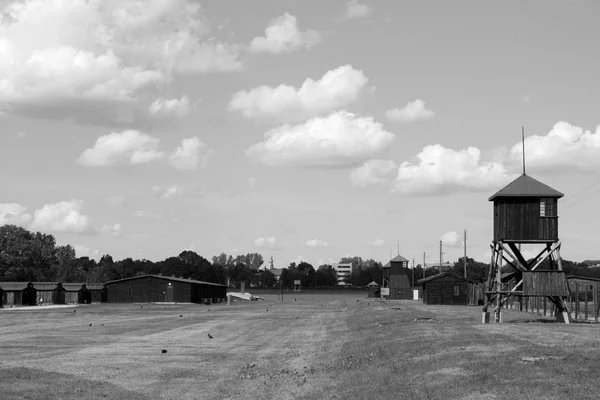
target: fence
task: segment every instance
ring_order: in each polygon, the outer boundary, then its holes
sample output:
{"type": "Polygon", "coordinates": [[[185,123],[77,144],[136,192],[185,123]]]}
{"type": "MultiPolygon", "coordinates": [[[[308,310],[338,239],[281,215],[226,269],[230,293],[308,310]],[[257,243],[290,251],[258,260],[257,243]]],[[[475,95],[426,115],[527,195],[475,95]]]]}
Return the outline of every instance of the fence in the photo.
{"type": "MultiPolygon", "coordinates": [[[[591,321],[598,322],[600,315],[600,281],[575,277],[568,277],[570,295],[567,297],[571,318],[577,321],[591,321]]],[[[555,311],[555,305],[546,297],[520,296],[514,295],[509,297],[502,307],[523,312],[527,312],[540,314],[544,316],[553,316],[555,311]]],[[[476,283],[474,284],[469,284],[469,305],[483,305],[486,300],[485,294],[487,283],[476,283]]]]}

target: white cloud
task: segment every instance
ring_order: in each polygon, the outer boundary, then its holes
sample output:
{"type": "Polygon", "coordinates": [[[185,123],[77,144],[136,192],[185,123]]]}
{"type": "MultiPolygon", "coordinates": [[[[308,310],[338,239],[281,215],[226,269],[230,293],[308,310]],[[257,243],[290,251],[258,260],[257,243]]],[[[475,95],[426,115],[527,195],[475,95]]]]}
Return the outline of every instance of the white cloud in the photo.
{"type": "Polygon", "coordinates": [[[121,224],[117,223],[115,224],[106,224],[99,228],[99,232],[108,234],[110,236],[114,237],[118,237],[122,234],[122,229],[121,224]]]}
{"type": "Polygon", "coordinates": [[[397,170],[397,166],[393,161],[387,160],[369,160],[362,165],[351,172],[350,179],[353,186],[364,187],[379,184],[383,184],[389,181],[397,170]]]}
{"type": "Polygon", "coordinates": [[[248,51],[257,53],[266,52],[275,54],[292,52],[304,48],[308,49],[316,45],[322,41],[319,32],[312,30],[308,30],[302,33],[297,26],[297,18],[287,13],[281,16],[273,19],[265,30],[265,36],[255,37],[250,43],[248,51]]]}
{"type": "Polygon", "coordinates": [[[501,164],[496,162],[480,162],[481,151],[474,147],[456,151],[437,144],[426,146],[417,156],[419,164],[412,164],[408,162],[403,162],[398,169],[398,174],[394,184],[393,192],[409,195],[431,195],[456,193],[468,191],[479,191],[500,187],[510,181],[514,176],[507,174],[505,167],[501,164]]]}
{"type": "Polygon", "coordinates": [[[455,231],[451,231],[444,233],[441,237],[440,241],[441,240],[443,245],[449,247],[460,247],[462,244],[462,239],[460,235],[455,231]]]}
{"type": "Polygon", "coordinates": [[[252,177],[249,177],[248,180],[249,187],[252,189],[256,186],[256,178],[252,177]]]}
{"type": "Polygon", "coordinates": [[[100,254],[98,250],[97,249],[93,249],[83,245],[75,245],[74,248],[77,257],[88,257],[92,259],[98,260],[100,258],[100,254]]]}
{"type": "Polygon", "coordinates": [[[190,137],[192,138],[183,139],[180,146],[173,152],[169,158],[170,164],[175,168],[181,171],[187,171],[201,169],[207,165],[209,157],[212,153],[211,149],[197,137],[190,137]]]}
{"type": "Polygon", "coordinates": [[[189,99],[187,96],[183,96],[179,99],[170,99],[160,98],[155,100],[149,107],[149,112],[152,117],[161,119],[175,117],[182,118],[186,116],[190,113],[191,107],[189,99]]]}
{"type": "Polygon", "coordinates": [[[372,9],[367,5],[359,3],[357,0],[353,0],[346,3],[346,10],[344,16],[349,19],[362,18],[368,16],[372,13],[372,9]]]}
{"type": "MultiPolygon", "coordinates": [[[[534,135],[525,138],[526,167],[535,169],[556,171],[562,168],[572,168],[583,171],[597,171],[600,166],[600,126],[597,127],[595,133],[562,121],[556,123],[547,135],[543,136],[534,135]]],[[[520,164],[522,160],[522,143],[517,143],[510,150],[509,161],[520,164]]]]}
{"type": "Polygon", "coordinates": [[[106,204],[110,206],[115,206],[122,205],[125,201],[125,197],[123,196],[113,196],[106,199],[106,204]]]}
{"type": "Polygon", "coordinates": [[[93,167],[131,164],[140,164],[155,161],[162,158],[164,154],[157,150],[159,140],[153,137],[138,131],[132,130],[127,130],[120,133],[115,132],[104,136],[101,136],[97,139],[93,148],[86,149],[80,156],[78,160],[82,166],[95,166],[93,167]]]}
{"type": "Polygon", "coordinates": [[[431,109],[428,109],[423,101],[419,99],[411,102],[401,109],[396,108],[386,111],[385,115],[388,120],[393,121],[406,122],[406,123],[415,121],[420,120],[424,120],[433,118],[435,114],[431,109]]]}
{"type": "Polygon", "coordinates": [[[21,205],[16,203],[0,203],[0,226],[7,225],[12,225],[25,226],[30,223],[33,217],[30,213],[26,213],[27,207],[21,205]]]}
{"type": "Polygon", "coordinates": [[[393,134],[384,130],[381,124],[376,122],[370,117],[360,117],[354,114],[343,111],[339,111],[322,118],[314,118],[301,125],[293,126],[286,124],[271,130],[265,134],[265,140],[250,147],[246,152],[247,156],[257,159],[264,164],[270,166],[332,166],[355,165],[384,151],[390,146],[395,138],[393,134]]]}
{"type": "Polygon", "coordinates": [[[133,215],[134,217],[139,218],[160,218],[161,216],[160,214],[151,212],[144,210],[137,210],[133,215]]]}
{"type": "Polygon", "coordinates": [[[91,229],[89,216],[82,214],[84,202],[81,200],[74,199],[69,201],[63,201],[53,204],[46,204],[40,209],[35,210],[34,214],[34,218],[31,224],[31,228],[35,230],[57,232],[85,232],[91,229]]]}
{"type": "Polygon", "coordinates": [[[73,118],[78,120],[91,113],[101,114],[110,109],[106,117],[117,120],[122,108],[136,104],[141,98],[162,92],[175,73],[229,72],[242,69],[235,47],[209,39],[210,29],[199,5],[194,0],[152,0],[141,2],[134,0],[26,0],[4,2],[0,7],[0,15],[4,16],[0,29],[0,107],[11,112],[47,118],[73,118]]]}
{"type": "Polygon", "coordinates": [[[174,185],[164,188],[158,187],[160,186],[155,186],[152,188],[153,192],[163,199],[170,200],[179,197],[184,196],[188,192],[181,186],[174,185]]]}
{"type": "Polygon", "coordinates": [[[311,239],[306,242],[306,246],[311,247],[328,247],[328,243],[325,241],[324,241],[317,239],[311,239]]]}
{"type": "Polygon", "coordinates": [[[368,242],[369,247],[373,247],[377,248],[382,247],[385,245],[385,241],[381,239],[377,238],[377,239],[368,242]]]}
{"type": "Polygon", "coordinates": [[[260,237],[255,240],[254,241],[254,245],[256,248],[267,249],[273,249],[277,248],[277,242],[275,237],[268,237],[266,238],[260,237]]]}
{"type": "Polygon", "coordinates": [[[306,79],[298,89],[292,86],[282,84],[276,87],[264,86],[257,87],[249,91],[239,91],[233,95],[229,105],[229,110],[240,111],[246,118],[271,118],[284,121],[297,121],[322,114],[345,106],[357,100],[362,89],[367,84],[368,79],[361,70],[355,70],[351,65],[344,65],[327,72],[318,80],[306,79]]]}

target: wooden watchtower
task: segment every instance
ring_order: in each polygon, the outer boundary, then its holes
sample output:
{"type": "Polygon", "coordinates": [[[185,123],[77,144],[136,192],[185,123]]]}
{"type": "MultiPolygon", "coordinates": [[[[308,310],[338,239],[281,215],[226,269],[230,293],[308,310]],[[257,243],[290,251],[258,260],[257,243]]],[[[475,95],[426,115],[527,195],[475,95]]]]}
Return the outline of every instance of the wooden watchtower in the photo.
{"type": "Polygon", "coordinates": [[[558,321],[570,322],[566,299],[569,291],[565,273],[562,269],[560,250],[561,244],[558,233],[558,199],[564,197],[562,193],[525,174],[525,169],[522,175],[489,198],[493,203],[494,212],[492,254],[487,283],[486,302],[483,308],[483,323],[489,322],[489,307],[495,303],[495,322],[502,322],[501,310],[503,305],[510,296],[523,296],[546,297],[556,306],[556,317],[558,321]],[[521,245],[544,245],[543,250],[529,262],[521,254],[521,245]],[[512,287],[504,287],[501,270],[504,262],[513,269],[516,284],[512,287]],[[538,271],[538,267],[548,258],[551,269],[538,271]]]}

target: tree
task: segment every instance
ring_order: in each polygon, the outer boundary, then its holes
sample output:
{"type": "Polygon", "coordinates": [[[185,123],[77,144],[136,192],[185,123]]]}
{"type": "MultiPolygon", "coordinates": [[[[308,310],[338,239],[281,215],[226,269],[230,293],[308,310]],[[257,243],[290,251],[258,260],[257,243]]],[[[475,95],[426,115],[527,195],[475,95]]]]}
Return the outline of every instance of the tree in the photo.
{"type": "Polygon", "coordinates": [[[335,269],[330,265],[320,265],[315,273],[313,280],[313,287],[335,287],[337,283],[337,277],[335,269]]]}
{"type": "Polygon", "coordinates": [[[309,287],[313,285],[313,279],[315,274],[315,270],[313,266],[306,262],[302,262],[297,266],[297,270],[299,273],[302,287],[309,287]]]}
{"type": "Polygon", "coordinates": [[[44,234],[39,232],[33,233],[24,228],[13,225],[5,225],[0,227],[0,278],[7,280],[29,280],[33,281],[50,280],[54,278],[53,273],[53,267],[56,262],[56,245],[55,238],[49,234],[44,234]]]}
{"type": "Polygon", "coordinates": [[[73,247],[69,245],[59,246],[56,249],[56,263],[53,269],[53,280],[55,280],[63,283],[67,283],[81,281],[85,276],[79,268],[76,257],[76,253],[73,247]]]}
{"type": "Polygon", "coordinates": [[[266,269],[260,273],[260,282],[261,286],[266,287],[273,287],[277,281],[275,276],[271,270],[270,269],[266,269]]]}
{"type": "MultiPolygon", "coordinates": [[[[484,263],[476,261],[474,259],[467,257],[467,278],[477,282],[484,282],[487,280],[487,276],[489,272],[489,264],[484,263]]],[[[455,261],[452,271],[457,275],[464,277],[464,257],[460,257],[456,263],[455,261]]]]}

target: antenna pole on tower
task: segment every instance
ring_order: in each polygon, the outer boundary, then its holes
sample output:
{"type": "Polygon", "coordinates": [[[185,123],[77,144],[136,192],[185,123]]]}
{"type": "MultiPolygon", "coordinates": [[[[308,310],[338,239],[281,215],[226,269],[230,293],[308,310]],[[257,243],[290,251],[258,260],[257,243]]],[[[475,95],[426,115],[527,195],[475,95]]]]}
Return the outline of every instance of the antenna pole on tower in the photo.
{"type": "Polygon", "coordinates": [[[524,126],[522,126],[522,140],[523,158],[523,175],[527,174],[526,173],[525,166],[525,147],[524,130],[524,126]]]}

